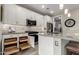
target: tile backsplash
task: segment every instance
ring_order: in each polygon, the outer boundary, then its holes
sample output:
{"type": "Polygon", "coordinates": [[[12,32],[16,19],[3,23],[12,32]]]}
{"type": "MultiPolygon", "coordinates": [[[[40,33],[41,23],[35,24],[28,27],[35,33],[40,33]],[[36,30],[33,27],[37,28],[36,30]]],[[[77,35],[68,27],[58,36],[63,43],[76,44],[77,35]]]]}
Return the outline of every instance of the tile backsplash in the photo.
{"type": "Polygon", "coordinates": [[[45,32],[44,27],[38,27],[34,26],[34,27],[22,26],[17,25],[5,24],[1,24],[0,22],[0,35],[2,32],[7,33],[9,31],[9,27],[12,27],[16,32],[20,32],[31,31],[36,31],[41,32],[45,32]]]}

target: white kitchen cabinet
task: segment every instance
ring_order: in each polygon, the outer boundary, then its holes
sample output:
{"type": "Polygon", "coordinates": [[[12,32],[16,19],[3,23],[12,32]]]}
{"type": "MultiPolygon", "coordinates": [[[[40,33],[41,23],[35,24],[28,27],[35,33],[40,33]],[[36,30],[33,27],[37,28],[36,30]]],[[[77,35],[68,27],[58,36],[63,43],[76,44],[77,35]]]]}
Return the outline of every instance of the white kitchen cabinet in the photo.
{"type": "Polygon", "coordinates": [[[29,10],[30,12],[30,19],[33,20],[37,20],[34,18],[38,16],[33,15],[36,13],[34,12],[29,10]]]}
{"type": "Polygon", "coordinates": [[[43,15],[41,15],[32,11],[28,12],[31,13],[29,15],[29,19],[34,20],[36,20],[37,24],[36,26],[41,27],[43,26],[43,20],[44,22],[43,17],[43,15]]]}
{"type": "Polygon", "coordinates": [[[52,23],[52,18],[50,16],[46,15],[45,14],[45,18],[47,21],[48,22],[52,23]]]}
{"type": "Polygon", "coordinates": [[[34,37],[32,36],[28,36],[30,45],[34,48],[35,48],[34,37]]]}
{"type": "Polygon", "coordinates": [[[0,33],[0,56],[2,53],[2,35],[0,33]]]}
{"type": "Polygon", "coordinates": [[[52,17],[51,17],[47,15],[44,16],[44,17],[46,21],[52,23],[52,17]]]}
{"type": "Polygon", "coordinates": [[[3,23],[10,24],[22,25],[26,25],[26,19],[30,19],[33,20],[34,18],[34,13],[33,15],[34,12],[29,10],[29,9],[24,8],[20,6],[16,5],[12,4],[14,5],[3,5],[3,23]]]}
{"type": "Polygon", "coordinates": [[[37,26],[39,27],[43,27],[44,22],[43,15],[37,14],[36,18],[37,17],[38,17],[37,20],[37,26]]]}
{"type": "MultiPolygon", "coordinates": [[[[61,38],[55,38],[53,36],[43,36],[43,35],[39,35],[39,55],[62,55],[63,52],[62,52],[62,39],[61,38]]],[[[64,47],[63,48],[64,49],[64,47]]],[[[63,43],[64,44],[64,43],[63,43]]],[[[63,51],[64,51],[64,50],[63,51]]]]}
{"type": "Polygon", "coordinates": [[[35,20],[35,16],[34,13],[36,13],[32,11],[22,7],[18,6],[17,7],[17,13],[16,11],[17,15],[17,21],[16,21],[18,25],[26,25],[26,23],[27,19],[34,20],[35,20]]]}
{"type": "Polygon", "coordinates": [[[12,5],[3,5],[3,23],[10,24],[16,24],[15,20],[16,22],[16,11],[15,13],[16,9],[15,10],[16,6],[17,5],[10,4],[12,5]]]}
{"type": "Polygon", "coordinates": [[[1,3],[0,5],[0,22],[1,20],[1,3]]]}
{"type": "Polygon", "coordinates": [[[26,25],[26,20],[28,19],[32,20],[36,20],[37,22],[37,26],[40,27],[44,27],[44,26],[45,21],[44,23],[45,20],[43,19],[43,15],[37,13],[30,10],[17,5],[11,4],[13,5],[5,5],[7,4],[3,5],[3,23],[8,24],[21,25],[26,25]]]}
{"type": "Polygon", "coordinates": [[[28,17],[28,12],[29,14],[28,10],[22,7],[18,6],[16,6],[16,11],[17,17],[16,24],[19,25],[26,25],[26,20],[28,17]]]}
{"type": "Polygon", "coordinates": [[[45,36],[39,35],[39,55],[53,55],[54,54],[53,43],[53,37],[47,36],[45,36]]]}
{"type": "Polygon", "coordinates": [[[61,55],[62,54],[61,49],[61,39],[59,38],[54,38],[54,45],[53,43],[54,47],[54,55],[61,55]]]}
{"type": "Polygon", "coordinates": [[[48,23],[53,23],[52,20],[52,18],[50,16],[46,15],[44,16],[43,27],[46,28],[47,28],[47,23],[50,22],[48,23]]]}

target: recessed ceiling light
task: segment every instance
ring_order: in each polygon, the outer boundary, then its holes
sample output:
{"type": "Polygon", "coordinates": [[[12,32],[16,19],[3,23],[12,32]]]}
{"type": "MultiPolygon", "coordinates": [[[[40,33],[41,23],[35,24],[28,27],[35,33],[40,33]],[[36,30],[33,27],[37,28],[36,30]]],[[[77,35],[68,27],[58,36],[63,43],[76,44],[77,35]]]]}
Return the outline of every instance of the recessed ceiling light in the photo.
{"type": "Polygon", "coordinates": [[[42,8],[45,8],[45,5],[42,5],[42,8]]]}
{"type": "Polygon", "coordinates": [[[54,11],[50,11],[51,14],[55,12],[54,11]]]}
{"type": "Polygon", "coordinates": [[[59,9],[61,9],[62,10],[64,6],[64,4],[59,4],[59,9]]]}
{"type": "Polygon", "coordinates": [[[68,13],[68,9],[65,9],[64,12],[64,14],[67,14],[68,13]]]}
{"type": "Polygon", "coordinates": [[[72,14],[68,13],[68,17],[71,17],[71,15],[72,14]]]}

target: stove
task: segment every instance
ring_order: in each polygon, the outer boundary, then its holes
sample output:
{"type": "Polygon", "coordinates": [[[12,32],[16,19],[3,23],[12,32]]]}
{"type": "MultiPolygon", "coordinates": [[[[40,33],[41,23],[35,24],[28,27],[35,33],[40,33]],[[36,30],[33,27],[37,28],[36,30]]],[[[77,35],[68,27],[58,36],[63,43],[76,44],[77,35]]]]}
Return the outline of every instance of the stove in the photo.
{"type": "Polygon", "coordinates": [[[37,43],[38,45],[38,32],[34,31],[27,31],[29,36],[33,36],[35,38],[35,42],[34,40],[36,46],[37,43]]]}

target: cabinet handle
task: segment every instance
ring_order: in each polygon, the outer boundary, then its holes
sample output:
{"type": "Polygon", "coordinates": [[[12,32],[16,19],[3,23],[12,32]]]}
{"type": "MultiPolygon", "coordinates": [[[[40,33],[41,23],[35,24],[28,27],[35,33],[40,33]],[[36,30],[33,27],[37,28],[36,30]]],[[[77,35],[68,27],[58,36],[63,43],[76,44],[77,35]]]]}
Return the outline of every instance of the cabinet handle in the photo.
{"type": "Polygon", "coordinates": [[[55,41],[55,46],[59,46],[58,41],[55,41]]]}

